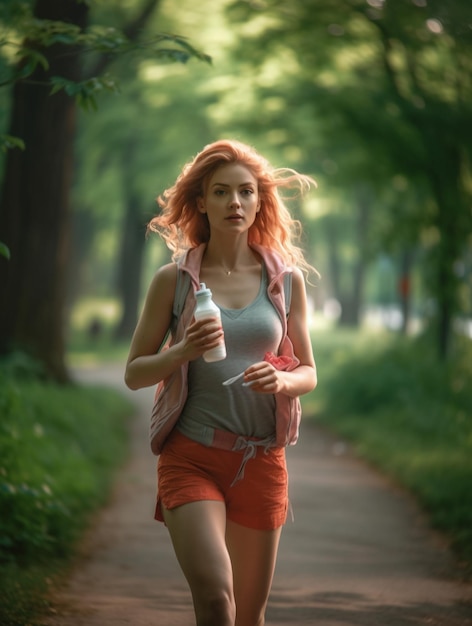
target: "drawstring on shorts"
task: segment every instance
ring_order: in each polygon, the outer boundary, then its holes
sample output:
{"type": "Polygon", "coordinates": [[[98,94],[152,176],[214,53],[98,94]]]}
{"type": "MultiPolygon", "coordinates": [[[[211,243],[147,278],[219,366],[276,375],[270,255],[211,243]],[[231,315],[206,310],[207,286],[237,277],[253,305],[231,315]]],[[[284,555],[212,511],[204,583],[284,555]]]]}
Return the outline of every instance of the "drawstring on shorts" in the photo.
{"type": "Polygon", "coordinates": [[[241,464],[236,475],[231,484],[232,488],[235,484],[235,483],[244,478],[244,472],[246,464],[249,460],[256,457],[258,447],[264,447],[264,454],[268,454],[269,450],[273,446],[274,440],[272,436],[261,440],[256,440],[248,439],[242,436],[239,436],[236,441],[232,449],[234,451],[239,451],[244,449],[244,452],[241,464]]]}

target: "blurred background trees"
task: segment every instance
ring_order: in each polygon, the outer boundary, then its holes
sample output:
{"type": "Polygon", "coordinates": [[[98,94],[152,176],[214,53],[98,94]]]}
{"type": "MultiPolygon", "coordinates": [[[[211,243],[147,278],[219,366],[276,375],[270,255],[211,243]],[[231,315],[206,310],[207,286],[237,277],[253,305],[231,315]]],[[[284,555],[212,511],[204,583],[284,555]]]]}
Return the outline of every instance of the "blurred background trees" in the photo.
{"type": "Polygon", "coordinates": [[[292,210],[303,222],[306,253],[323,277],[308,289],[318,311],[327,322],[356,326],[375,323],[400,331],[432,331],[438,357],[445,358],[453,351],[454,329],[470,333],[471,299],[471,69],[472,35],[470,9],[466,0],[291,0],[256,0],[183,2],[130,0],[123,2],[24,2],[8,0],[1,10],[2,43],[0,65],[6,77],[0,92],[0,129],[12,146],[3,155],[3,190],[0,211],[0,240],[10,248],[11,260],[0,257],[0,353],[19,347],[39,357],[56,378],[67,378],[64,353],[76,330],[103,329],[116,339],[128,339],[135,325],[145,286],[155,268],[169,256],[160,239],[145,240],[146,223],[157,209],[155,198],[174,180],[182,165],[206,143],[227,135],[253,144],[277,166],[293,167],[316,177],[319,187],[292,210]],[[39,16],[77,27],[73,33],[59,25],[47,41],[27,30],[29,7],[39,16]],[[17,64],[15,47],[25,40],[22,63],[17,64]],[[157,42],[159,33],[167,33],[170,39],[157,42]],[[16,146],[14,137],[25,142],[24,150],[16,146]],[[67,67],[55,67],[56,60],[67,61],[67,67]],[[48,110],[48,125],[41,117],[48,110]]]}
{"type": "MultiPolygon", "coordinates": [[[[64,358],[65,342],[66,283],[70,257],[70,192],[73,180],[77,114],[77,103],[88,109],[96,108],[96,94],[104,89],[116,90],[117,84],[103,74],[117,57],[128,64],[128,75],[135,71],[140,59],[151,58],[167,61],[186,61],[193,56],[201,56],[185,40],[160,33],[156,29],[145,31],[159,1],[131,2],[127,6],[99,7],[94,15],[90,15],[89,3],[75,0],[37,0],[33,2],[16,2],[12,0],[4,4],[2,10],[4,33],[1,47],[12,66],[2,83],[11,87],[10,115],[4,145],[14,144],[6,155],[1,199],[0,230],[11,257],[0,266],[0,281],[4,306],[0,309],[0,354],[17,349],[25,350],[42,363],[47,373],[62,382],[68,379],[64,358]]],[[[125,186],[128,203],[137,200],[133,187],[125,186]]],[[[130,142],[125,148],[131,158],[133,151],[130,142]]]]}

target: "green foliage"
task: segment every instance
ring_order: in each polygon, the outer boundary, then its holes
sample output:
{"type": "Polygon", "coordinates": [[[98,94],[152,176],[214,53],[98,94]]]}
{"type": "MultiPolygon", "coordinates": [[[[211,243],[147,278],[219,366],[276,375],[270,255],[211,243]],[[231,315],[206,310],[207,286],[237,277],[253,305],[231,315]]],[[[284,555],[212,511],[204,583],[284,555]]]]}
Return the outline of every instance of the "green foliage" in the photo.
{"type": "MultiPolygon", "coordinates": [[[[15,50],[14,63],[8,78],[0,82],[0,88],[31,77],[39,67],[45,72],[49,71],[48,49],[52,46],[59,44],[70,48],[70,54],[78,54],[90,56],[105,55],[109,58],[129,57],[158,59],[162,62],[173,62],[186,63],[191,57],[208,63],[212,61],[208,55],[199,51],[184,37],[166,33],[157,33],[137,41],[129,39],[121,29],[96,23],[84,32],[77,25],[67,22],[34,18],[30,3],[20,3],[21,8],[13,9],[15,3],[8,3],[0,13],[0,22],[10,34],[0,40],[0,50],[5,47],[15,50]]],[[[97,108],[96,95],[104,90],[117,92],[117,83],[109,76],[93,76],[81,81],[71,81],[61,76],[51,76],[47,78],[52,88],[51,95],[63,89],[69,96],[75,98],[78,105],[86,110],[97,108]]]]}
{"type": "Polygon", "coordinates": [[[25,147],[24,141],[20,138],[9,135],[0,135],[0,150],[5,153],[6,151],[14,148],[18,148],[24,151],[25,147]]]}
{"type": "Polygon", "coordinates": [[[7,245],[2,242],[0,242],[0,256],[2,256],[7,259],[10,259],[10,251],[7,245]]]}
{"type": "Polygon", "coordinates": [[[106,500],[114,471],[126,454],[127,419],[132,409],[122,396],[109,388],[72,386],[66,387],[42,382],[40,365],[25,355],[18,353],[0,363],[0,532],[0,624],[31,624],[31,615],[44,609],[49,584],[56,573],[60,571],[73,549],[74,542],[84,528],[92,511],[106,500]]]}
{"type": "Polygon", "coordinates": [[[113,390],[98,388],[85,389],[78,386],[62,387],[40,381],[38,365],[21,355],[1,363],[0,392],[0,411],[2,419],[0,426],[0,563],[11,562],[28,563],[65,555],[91,510],[103,501],[108,489],[111,472],[122,460],[125,450],[125,419],[130,412],[130,406],[113,390]]]}
{"type": "Polygon", "coordinates": [[[97,110],[98,106],[96,100],[96,96],[105,91],[116,93],[118,90],[118,84],[108,75],[100,77],[94,77],[80,82],[68,80],[59,76],[52,76],[50,80],[52,85],[51,96],[59,91],[64,90],[67,94],[75,99],[77,104],[85,111],[92,110],[97,110]]]}
{"type": "Polygon", "coordinates": [[[53,578],[57,575],[56,564],[51,562],[47,564],[31,565],[26,568],[15,563],[1,564],[0,569],[0,624],[7,626],[44,626],[44,620],[37,621],[34,617],[47,614],[48,604],[47,600],[53,578]]]}
{"type": "Polygon", "coordinates": [[[316,339],[316,352],[320,373],[320,388],[308,403],[319,415],[319,419],[352,441],[358,453],[371,461],[411,491],[425,508],[436,528],[448,533],[458,554],[472,566],[472,413],[472,342],[463,338],[458,339],[453,360],[445,364],[437,364],[428,336],[413,340],[402,340],[395,336],[349,335],[340,332],[337,338],[330,335],[316,339]]]}
{"type": "MultiPolygon", "coordinates": [[[[446,2],[367,2],[363,0],[296,0],[288,4],[283,0],[261,3],[235,1],[228,4],[227,13],[237,35],[234,40],[235,52],[249,77],[250,93],[244,92],[244,111],[256,133],[267,136],[305,163],[314,163],[328,213],[336,202],[352,213],[353,200],[360,185],[375,197],[376,210],[363,229],[365,241],[354,242],[361,263],[365,254],[383,245],[400,254],[407,248],[419,250],[426,259],[421,278],[435,304],[435,313],[439,320],[437,338],[438,356],[447,355],[454,314],[468,314],[460,292],[471,287],[458,277],[457,266],[467,258],[471,237],[470,202],[470,172],[472,100],[471,63],[472,35],[465,25],[466,3],[462,0],[446,2]]],[[[351,241],[357,230],[351,227],[351,241]]],[[[228,102],[234,95],[228,89],[228,102]]]]}

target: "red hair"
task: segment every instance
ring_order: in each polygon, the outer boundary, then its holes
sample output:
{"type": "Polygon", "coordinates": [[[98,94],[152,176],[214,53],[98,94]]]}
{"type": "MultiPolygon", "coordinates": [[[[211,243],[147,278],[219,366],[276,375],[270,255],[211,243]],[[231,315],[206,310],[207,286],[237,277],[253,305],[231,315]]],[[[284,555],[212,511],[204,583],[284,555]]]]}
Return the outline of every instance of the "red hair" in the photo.
{"type": "Polygon", "coordinates": [[[260,208],[255,221],[248,233],[248,244],[255,243],[277,251],[288,264],[308,269],[302,250],[296,245],[295,240],[299,240],[301,232],[301,223],[292,217],[279,193],[279,188],[288,189],[296,188],[300,193],[317,183],[309,177],[287,168],[274,169],[264,157],[251,147],[233,140],[220,140],[206,146],[194,159],[184,166],[174,185],[163,192],[156,200],[163,211],[149,222],[148,229],[159,233],[173,253],[174,258],[178,257],[189,248],[208,242],[211,235],[206,215],[197,210],[197,200],[204,195],[205,185],[214,172],[221,166],[237,163],[249,169],[257,180],[260,208]]]}

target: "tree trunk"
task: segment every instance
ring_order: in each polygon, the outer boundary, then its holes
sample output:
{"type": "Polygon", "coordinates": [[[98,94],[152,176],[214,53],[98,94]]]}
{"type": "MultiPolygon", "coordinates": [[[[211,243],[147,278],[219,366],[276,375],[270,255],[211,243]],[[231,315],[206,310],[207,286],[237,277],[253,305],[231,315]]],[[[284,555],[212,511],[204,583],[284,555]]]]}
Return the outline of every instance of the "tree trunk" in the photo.
{"type": "Polygon", "coordinates": [[[429,150],[430,158],[429,177],[432,190],[436,201],[437,211],[434,222],[439,234],[439,241],[433,255],[433,270],[435,274],[433,291],[437,299],[437,349],[440,360],[444,360],[449,356],[454,316],[460,312],[459,298],[460,284],[456,265],[464,253],[471,230],[470,217],[464,207],[466,195],[462,187],[461,175],[464,170],[460,148],[456,144],[453,137],[446,132],[426,128],[424,132],[425,144],[429,150]]]}
{"type": "Polygon", "coordinates": [[[122,243],[119,255],[118,280],[118,290],[122,306],[121,318],[115,332],[115,337],[119,339],[128,339],[132,336],[137,322],[144,255],[145,235],[145,224],[140,214],[136,210],[137,205],[128,198],[125,213],[122,235],[122,243]]]}
{"type": "Polygon", "coordinates": [[[346,295],[343,300],[340,322],[341,325],[357,327],[360,324],[363,299],[363,294],[366,270],[366,254],[368,235],[368,228],[371,205],[370,191],[364,187],[360,187],[357,191],[355,200],[356,202],[356,224],[355,241],[358,252],[349,275],[352,279],[346,290],[346,295]]]}
{"type": "MultiPolygon", "coordinates": [[[[63,309],[66,273],[69,247],[69,191],[71,180],[76,111],[75,102],[63,92],[51,96],[47,80],[49,76],[59,75],[73,81],[80,78],[79,50],[59,44],[41,50],[51,65],[46,73],[41,67],[26,81],[16,83],[13,90],[13,102],[9,134],[20,137],[25,141],[26,151],[13,150],[8,153],[0,209],[0,238],[10,247],[11,261],[0,260],[0,284],[2,305],[0,309],[0,354],[5,354],[14,349],[24,350],[43,364],[47,374],[59,381],[68,381],[68,376],[64,360],[64,330],[63,309]]],[[[73,0],[37,0],[34,16],[43,19],[67,21],[84,28],[87,20],[88,8],[86,3],[73,0]]]]}
{"type": "Polygon", "coordinates": [[[122,229],[122,241],[119,253],[117,283],[118,291],[122,305],[122,311],[121,318],[115,330],[115,339],[129,339],[133,334],[137,321],[144,254],[146,222],[140,209],[140,195],[134,192],[134,186],[135,182],[130,174],[133,170],[128,166],[135,152],[135,141],[131,140],[124,151],[123,168],[123,193],[125,200],[125,210],[122,229]]]}
{"type": "Polygon", "coordinates": [[[400,260],[400,270],[398,282],[398,293],[400,301],[400,305],[402,316],[402,322],[401,331],[403,334],[407,334],[411,323],[411,273],[413,261],[413,252],[409,249],[403,249],[400,260]]]}
{"type": "Polygon", "coordinates": [[[327,244],[328,256],[329,281],[331,284],[331,289],[333,297],[341,301],[341,262],[340,258],[338,229],[337,228],[335,216],[326,216],[323,221],[325,229],[325,233],[327,244]]]}

